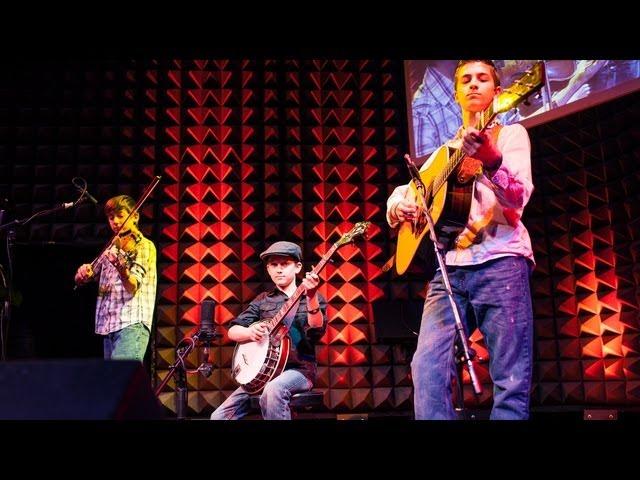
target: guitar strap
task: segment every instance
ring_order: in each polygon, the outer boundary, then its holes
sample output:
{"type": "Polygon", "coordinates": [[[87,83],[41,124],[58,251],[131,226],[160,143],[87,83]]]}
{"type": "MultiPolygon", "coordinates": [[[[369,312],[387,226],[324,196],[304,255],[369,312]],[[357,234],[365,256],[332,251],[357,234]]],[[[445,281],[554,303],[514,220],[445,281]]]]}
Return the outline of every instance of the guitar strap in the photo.
{"type": "MultiPolygon", "coordinates": [[[[483,218],[477,220],[471,225],[467,224],[463,230],[453,238],[449,238],[449,249],[456,248],[462,249],[467,248],[477,241],[479,235],[492,219],[493,215],[493,211],[489,210],[483,218]]],[[[461,180],[467,181],[474,177],[474,182],[484,172],[482,162],[472,157],[466,157],[463,161],[459,168],[458,177],[461,180]],[[463,179],[459,177],[469,175],[469,179],[463,179]]],[[[494,144],[497,144],[499,134],[502,128],[501,124],[496,123],[492,127],[487,129],[487,133],[491,138],[494,144]]]]}
{"type": "Polygon", "coordinates": [[[383,265],[381,270],[385,273],[391,269],[394,264],[395,260],[395,253],[391,255],[391,256],[384,265],[383,265]]]}

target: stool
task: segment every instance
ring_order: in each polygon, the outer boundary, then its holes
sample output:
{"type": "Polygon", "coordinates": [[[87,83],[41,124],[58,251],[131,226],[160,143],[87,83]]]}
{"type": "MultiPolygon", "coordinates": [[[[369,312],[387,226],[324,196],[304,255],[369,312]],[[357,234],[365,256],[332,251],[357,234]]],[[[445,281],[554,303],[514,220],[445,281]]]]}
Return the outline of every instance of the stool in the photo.
{"type": "MultiPolygon", "coordinates": [[[[305,411],[310,411],[315,408],[322,406],[324,402],[324,397],[323,392],[312,390],[311,391],[296,393],[291,396],[290,403],[290,409],[292,414],[292,418],[295,418],[296,414],[305,411]]],[[[250,405],[252,410],[260,411],[260,400],[261,394],[250,395],[250,405]]]]}

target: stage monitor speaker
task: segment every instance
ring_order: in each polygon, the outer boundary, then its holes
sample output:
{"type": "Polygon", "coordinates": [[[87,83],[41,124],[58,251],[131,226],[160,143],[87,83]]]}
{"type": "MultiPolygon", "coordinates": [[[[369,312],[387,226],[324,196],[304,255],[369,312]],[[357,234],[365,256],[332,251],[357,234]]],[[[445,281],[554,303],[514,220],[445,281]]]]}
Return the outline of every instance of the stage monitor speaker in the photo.
{"type": "Polygon", "coordinates": [[[15,361],[0,363],[0,419],[19,419],[42,420],[57,419],[90,420],[109,419],[122,420],[145,419],[158,419],[163,417],[163,409],[152,391],[149,377],[139,361],[85,359],[73,360],[31,361],[15,361]]]}
{"type": "Polygon", "coordinates": [[[373,303],[372,307],[376,332],[376,337],[377,341],[392,343],[396,342],[417,341],[420,325],[424,300],[420,299],[418,300],[406,300],[378,301],[373,303]]]}

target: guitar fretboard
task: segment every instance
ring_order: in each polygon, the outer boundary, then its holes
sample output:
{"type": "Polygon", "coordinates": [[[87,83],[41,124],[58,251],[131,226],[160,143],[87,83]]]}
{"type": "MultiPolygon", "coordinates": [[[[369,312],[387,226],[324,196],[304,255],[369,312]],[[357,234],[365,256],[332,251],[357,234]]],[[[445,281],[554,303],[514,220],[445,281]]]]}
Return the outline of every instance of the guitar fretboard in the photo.
{"type": "MultiPolygon", "coordinates": [[[[293,294],[282,306],[276,315],[270,320],[266,322],[269,327],[269,331],[274,331],[275,328],[278,327],[292,307],[296,304],[305,290],[304,286],[301,283],[297,288],[293,294]]],[[[339,246],[339,242],[336,242],[321,259],[316,266],[312,269],[312,273],[319,274],[339,246]]]]}
{"type": "MultiPolygon", "coordinates": [[[[483,132],[498,114],[515,107],[530,95],[542,87],[544,79],[544,62],[537,62],[520,78],[514,81],[513,84],[498,95],[494,97],[493,102],[482,112],[475,128],[483,132]]],[[[460,148],[451,157],[442,172],[435,177],[432,183],[432,193],[437,192],[448,179],[451,174],[466,156],[460,148]]]]}
{"type": "MultiPolygon", "coordinates": [[[[451,156],[446,166],[442,171],[442,172],[435,177],[433,183],[433,192],[437,192],[448,179],[452,172],[455,170],[466,155],[461,149],[457,149],[451,156]]],[[[491,104],[488,108],[481,112],[480,118],[475,128],[483,132],[489,124],[493,121],[497,114],[494,113],[493,104],[491,104]]]]}

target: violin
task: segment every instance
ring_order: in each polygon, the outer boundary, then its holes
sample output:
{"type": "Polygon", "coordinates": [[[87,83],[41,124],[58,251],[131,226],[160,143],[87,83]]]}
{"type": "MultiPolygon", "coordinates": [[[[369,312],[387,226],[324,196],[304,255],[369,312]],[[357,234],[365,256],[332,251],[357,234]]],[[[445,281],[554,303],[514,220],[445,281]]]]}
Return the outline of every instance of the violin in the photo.
{"type": "MultiPolygon", "coordinates": [[[[136,247],[142,238],[142,233],[136,228],[130,228],[122,231],[120,231],[113,239],[112,243],[118,250],[116,254],[118,263],[121,268],[129,268],[131,265],[135,256],[136,247]]],[[[105,253],[110,250],[108,248],[105,253]]]]}
{"type": "Polygon", "coordinates": [[[131,253],[135,250],[136,246],[140,241],[142,237],[142,233],[136,229],[129,229],[120,232],[115,238],[113,244],[119,249],[127,253],[131,253]]]}

